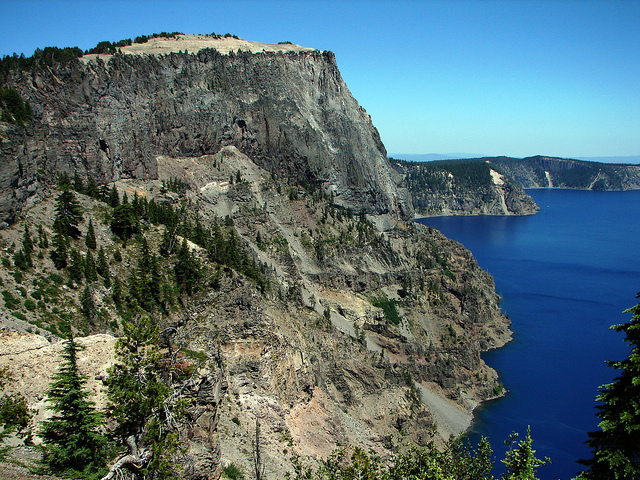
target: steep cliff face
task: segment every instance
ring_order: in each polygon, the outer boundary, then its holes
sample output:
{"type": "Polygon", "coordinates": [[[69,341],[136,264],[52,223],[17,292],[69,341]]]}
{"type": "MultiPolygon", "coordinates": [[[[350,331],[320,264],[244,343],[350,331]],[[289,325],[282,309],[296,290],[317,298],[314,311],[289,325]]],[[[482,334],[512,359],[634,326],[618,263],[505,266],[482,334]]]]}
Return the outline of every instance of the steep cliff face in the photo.
{"type": "MultiPolygon", "coordinates": [[[[300,184],[311,184],[334,194],[335,202],[359,210],[363,208],[372,213],[390,213],[400,218],[408,218],[413,214],[407,192],[397,187],[399,177],[389,167],[384,148],[369,116],[351,95],[339,73],[333,53],[292,47],[287,51],[229,51],[225,54],[208,48],[187,54],[187,42],[166,40],[165,54],[144,55],[123,53],[102,59],[93,56],[43,69],[17,74],[8,82],[32,105],[35,120],[25,128],[5,125],[0,154],[0,213],[8,220],[26,198],[38,191],[39,183],[53,181],[57,173],[66,172],[92,178],[99,182],[128,178],[157,178],[157,155],[194,156],[217,153],[224,145],[234,145],[273,175],[284,176],[300,184]]],[[[192,48],[216,45],[190,38],[188,45],[192,48]]]]}

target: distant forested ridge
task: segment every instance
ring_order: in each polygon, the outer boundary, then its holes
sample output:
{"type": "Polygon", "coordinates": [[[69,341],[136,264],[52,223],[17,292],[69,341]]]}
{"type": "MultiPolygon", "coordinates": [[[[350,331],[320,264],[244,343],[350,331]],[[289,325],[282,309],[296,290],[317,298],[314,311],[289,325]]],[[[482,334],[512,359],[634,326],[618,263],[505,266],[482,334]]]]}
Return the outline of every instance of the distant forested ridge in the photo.
{"type": "Polygon", "coordinates": [[[543,156],[534,156],[521,159],[500,157],[477,159],[488,162],[513,179],[524,188],[560,188],[602,190],[625,190],[640,189],[640,165],[612,164],[543,156]]]}
{"type": "Polygon", "coordinates": [[[532,198],[526,194],[519,185],[497,168],[485,161],[471,160],[450,160],[430,162],[412,162],[390,158],[390,162],[396,170],[404,175],[406,185],[412,195],[413,205],[417,215],[431,216],[436,215],[477,215],[481,214],[498,215],[523,215],[536,213],[538,208],[532,198]]]}

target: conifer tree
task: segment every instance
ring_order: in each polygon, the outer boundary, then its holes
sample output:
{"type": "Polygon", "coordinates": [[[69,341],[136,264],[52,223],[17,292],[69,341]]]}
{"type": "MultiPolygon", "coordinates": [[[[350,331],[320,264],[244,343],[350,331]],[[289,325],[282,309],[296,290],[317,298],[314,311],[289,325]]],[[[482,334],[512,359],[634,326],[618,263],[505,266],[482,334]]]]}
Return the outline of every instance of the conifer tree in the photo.
{"type": "Polygon", "coordinates": [[[68,237],[77,238],[81,235],[77,226],[82,220],[83,214],[79,203],[71,190],[64,190],[57,198],[55,207],[56,215],[54,221],[54,230],[68,237]]]}
{"type": "Polygon", "coordinates": [[[100,276],[105,277],[109,276],[109,268],[105,252],[102,245],[98,251],[96,264],[96,268],[97,272],[100,276]]]}
{"type": "Polygon", "coordinates": [[[94,250],[95,250],[97,246],[94,228],[93,226],[92,219],[90,219],[87,231],[85,238],[85,244],[89,249],[94,250]]]}
{"type": "Polygon", "coordinates": [[[157,323],[148,317],[140,317],[130,322],[122,321],[123,335],[116,344],[116,354],[118,361],[109,371],[108,384],[108,397],[111,402],[110,410],[118,424],[116,434],[121,440],[130,439],[127,443],[131,446],[134,438],[136,452],[131,454],[140,455],[140,462],[145,478],[175,478],[175,464],[170,461],[171,455],[177,454],[180,441],[174,426],[179,413],[174,411],[170,404],[165,403],[173,390],[162,380],[162,373],[166,368],[167,359],[161,356],[159,346],[159,329],[157,323]]]}
{"type": "Polygon", "coordinates": [[[47,235],[42,226],[42,224],[41,223],[38,227],[38,244],[39,248],[44,249],[48,248],[49,246],[47,235]]]}
{"type": "Polygon", "coordinates": [[[530,434],[530,427],[528,427],[526,437],[516,445],[517,434],[512,434],[507,444],[513,448],[506,453],[505,459],[501,461],[506,465],[506,474],[502,475],[504,480],[534,480],[538,477],[535,476],[538,467],[546,464],[550,459],[541,460],[535,457],[535,452],[532,448],[533,441],[530,434]]]}
{"type": "MultiPolygon", "coordinates": [[[[596,398],[601,404],[597,406],[600,430],[589,433],[587,444],[592,450],[592,458],[579,462],[590,468],[581,474],[581,479],[640,479],[640,303],[624,312],[634,314],[629,322],[612,326],[614,330],[625,333],[625,341],[632,347],[628,357],[621,361],[608,361],[608,365],[619,371],[620,375],[610,383],[600,387],[599,394],[596,398]]],[[[635,296],[640,299],[640,292],[635,296]]]]}
{"type": "Polygon", "coordinates": [[[85,256],[84,265],[84,275],[88,283],[89,282],[94,282],[98,280],[96,265],[90,250],[89,250],[85,256]]]}
{"type": "Polygon", "coordinates": [[[53,262],[55,267],[59,270],[66,268],[68,261],[68,244],[67,239],[61,232],[57,232],[53,238],[53,249],[50,253],[50,256],[53,262]]]}
{"type": "Polygon", "coordinates": [[[83,193],[84,191],[84,183],[82,178],[79,174],[77,170],[74,174],[73,186],[74,190],[79,193],[83,193]]]}
{"type": "Polygon", "coordinates": [[[81,284],[83,280],[84,276],[84,260],[78,251],[72,248],[69,255],[69,264],[67,269],[69,276],[68,282],[69,286],[73,286],[75,284],[81,284]]]}
{"type": "Polygon", "coordinates": [[[80,300],[81,306],[80,308],[81,312],[86,319],[91,321],[97,316],[97,311],[95,303],[91,289],[89,285],[86,285],[82,293],[80,300]]]}
{"type": "Polygon", "coordinates": [[[120,205],[120,200],[118,192],[116,187],[114,183],[111,190],[110,189],[108,204],[109,202],[110,206],[114,208],[120,205]]]}
{"type": "Polygon", "coordinates": [[[53,472],[71,475],[75,472],[91,473],[99,471],[105,466],[107,439],[96,430],[101,423],[102,416],[95,409],[85,388],[86,378],[78,370],[78,354],[83,348],[70,335],[63,348],[61,366],[54,376],[49,388],[47,401],[51,404],[48,408],[54,412],[52,417],[42,423],[40,435],[44,442],[43,461],[53,472]]]}

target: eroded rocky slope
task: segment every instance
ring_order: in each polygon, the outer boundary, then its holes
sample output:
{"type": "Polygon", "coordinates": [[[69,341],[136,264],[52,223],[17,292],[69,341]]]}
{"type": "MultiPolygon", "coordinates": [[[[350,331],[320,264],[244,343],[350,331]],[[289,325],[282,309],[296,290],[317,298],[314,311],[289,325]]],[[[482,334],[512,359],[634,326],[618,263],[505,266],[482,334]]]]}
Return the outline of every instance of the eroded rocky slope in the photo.
{"type": "MultiPolygon", "coordinates": [[[[443,439],[468,427],[473,407],[479,402],[500,393],[496,374],[479,358],[482,351],[503,345],[510,337],[507,319],[500,313],[492,279],[478,267],[470,253],[459,244],[422,225],[400,223],[389,216],[356,215],[331,203],[327,198],[302,189],[285,187],[234,147],[225,147],[219,154],[195,158],[158,157],[159,181],[128,180],[115,183],[120,192],[189,206],[190,213],[208,227],[228,216],[241,241],[268,273],[270,285],[264,293],[258,285],[232,269],[220,269],[216,288],[202,288],[194,295],[180,297],[180,308],[155,313],[158,322],[176,329],[175,342],[220,359],[219,368],[204,372],[190,393],[197,422],[187,428],[191,470],[213,475],[221,465],[233,463],[250,468],[250,449],[257,418],[260,422],[268,468],[281,473],[290,470],[293,455],[311,459],[328,455],[339,444],[367,446],[383,453],[395,445],[426,442],[434,425],[443,439]],[[181,195],[163,191],[162,182],[179,178],[191,186],[181,195]],[[231,184],[228,179],[240,170],[243,182],[231,184]],[[393,303],[398,317],[386,315],[384,309],[393,303]]],[[[119,336],[119,314],[112,301],[113,289],[95,285],[92,293],[101,313],[95,324],[87,324],[80,311],[80,288],[52,287],[46,302],[31,310],[26,304],[42,287],[36,280],[66,273],[55,269],[44,248],[39,264],[16,279],[16,267],[1,271],[4,288],[15,300],[3,307],[9,329],[44,333],[48,327],[66,319],[88,333],[98,330],[119,336]]],[[[127,285],[130,265],[137,265],[141,245],[131,240],[125,249],[108,228],[109,208],[102,203],[79,194],[85,212],[84,235],[89,218],[94,223],[98,242],[111,257],[116,248],[122,249],[123,262],[111,264],[112,273],[127,285]]],[[[17,223],[1,233],[5,257],[11,262],[10,244],[19,245],[25,223],[40,225],[51,234],[55,192],[48,192],[46,199],[23,211],[17,223]]],[[[12,355],[0,356],[10,368],[31,368],[44,388],[52,369],[42,369],[46,362],[25,367],[12,355]]],[[[151,226],[143,232],[153,252],[161,244],[164,226],[151,226]]],[[[29,397],[34,405],[42,405],[42,390],[29,397]]],[[[206,252],[194,244],[194,252],[206,263],[206,252]]],[[[107,354],[102,360],[106,366],[114,359],[107,354]]],[[[86,253],[82,238],[75,247],[86,253]]],[[[172,260],[162,266],[168,272],[172,271],[172,260]]]]}

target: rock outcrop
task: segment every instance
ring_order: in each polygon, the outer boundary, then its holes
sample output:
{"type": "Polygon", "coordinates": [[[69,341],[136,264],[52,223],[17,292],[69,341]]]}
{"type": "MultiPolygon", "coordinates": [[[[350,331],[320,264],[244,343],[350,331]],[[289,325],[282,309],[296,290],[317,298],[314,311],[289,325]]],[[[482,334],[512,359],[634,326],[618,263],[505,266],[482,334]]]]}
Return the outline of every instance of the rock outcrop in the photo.
{"type": "Polygon", "coordinates": [[[334,195],[335,202],[358,211],[363,208],[371,213],[390,213],[399,218],[410,218],[412,214],[408,193],[397,186],[400,177],[390,168],[382,142],[368,115],[351,95],[338,70],[333,53],[285,45],[277,51],[240,51],[206,48],[217,44],[184,36],[163,41],[169,46],[151,55],[127,46],[119,54],[103,58],[94,56],[16,74],[8,81],[32,107],[35,120],[26,127],[4,125],[0,145],[0,214],[9,221],[28,197],[34,195],[42,182],[52,182],[60,172],[94,178],[98,183],[126,178],[157,179],[156,155],[197,156],[216,153],[225,145],[234,145],[272,175],[287,178],[299,184],[312,185],[334,195]],[[197,49],[187,52],[187,45],[197,49]]]}

